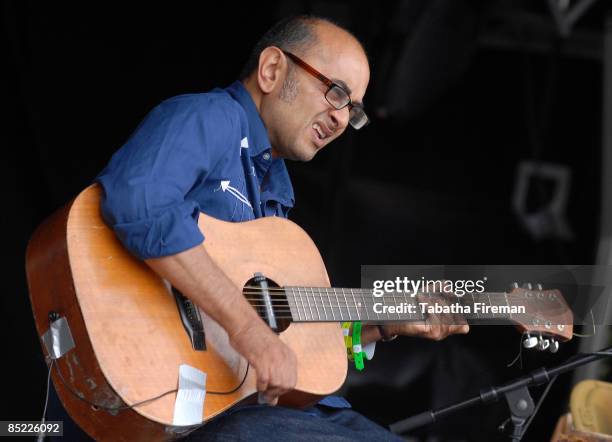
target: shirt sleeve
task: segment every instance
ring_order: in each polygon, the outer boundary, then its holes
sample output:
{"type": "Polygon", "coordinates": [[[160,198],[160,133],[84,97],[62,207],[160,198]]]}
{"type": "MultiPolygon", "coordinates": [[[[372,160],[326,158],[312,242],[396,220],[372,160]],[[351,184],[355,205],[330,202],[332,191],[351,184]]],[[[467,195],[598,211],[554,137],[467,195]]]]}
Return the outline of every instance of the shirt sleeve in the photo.
{"type": "Polygon", "coordinates": [[[220,155],[223,135],[230,132],[234,123],[226,106],[218,105],[204,107],[188,95],[166,101],[151,111],[122,148],[114,155],[109,164],[97,178],[105,191],[101,204],[102,215],[126,248],[139,259],[155,258],[175,254],[201,244],[204,237],[197,225],[200,209],[199,204],[186,196],[196,183],[203,181],[220,155]]]}

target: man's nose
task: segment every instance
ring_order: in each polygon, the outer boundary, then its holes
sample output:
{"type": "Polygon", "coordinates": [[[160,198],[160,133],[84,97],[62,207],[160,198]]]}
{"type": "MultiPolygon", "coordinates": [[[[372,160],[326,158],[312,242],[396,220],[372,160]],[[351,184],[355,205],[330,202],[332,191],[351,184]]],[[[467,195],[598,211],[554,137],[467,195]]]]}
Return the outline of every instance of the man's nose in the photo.
{"type": "Polygon", "coordinates": [[[340,109],[334,109],[336,108],[330,109],[329,115],[332,121],[333,126],[332,127],[335,131],[339,130],[342,132],[347,127],[349,119],[349,111],[348,107],[340,109]]]}

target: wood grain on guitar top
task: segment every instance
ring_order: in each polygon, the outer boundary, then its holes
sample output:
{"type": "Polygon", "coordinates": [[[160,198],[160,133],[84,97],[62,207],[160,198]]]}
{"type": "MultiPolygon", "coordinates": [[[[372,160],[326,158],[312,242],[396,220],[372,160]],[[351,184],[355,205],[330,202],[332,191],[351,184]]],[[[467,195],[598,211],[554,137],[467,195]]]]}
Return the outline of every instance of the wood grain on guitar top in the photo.
{"type": "MultiPolygon", "coordinates": [[[[233,350],[210,318],[205,317],[208,351],[194,352],[180,320],[175,302],[166,284],[146,264],[130,255],[103,221],[100,211],[101,188],[95,184],[86,189],[66,208],[56,215],[58,221],[52,225],[43,224],[30,243],[28,253],[28,277],[37,326],[40,336],[48,329],[47,312],[54,310],[67,318],[72,329],[84,323],[84,330],[77,330],[75,354],[82,360],[80,372],[61,360],[71,358],[69,353],[58,361],[65,379],[95,403],[96,388],[84,388],[88,383],[107,384],[125,404],[131,405],[177,387],[179,364],[186,364],[207,372],[207,391],[229,391],[239,385],[247,365],[233,350]],[[65,300],[50,303],[40,298],[52,296],[34,281],[63,280],[62,287],[57,286],[52,295],[65,300]],[[64,263],[55,259],[62,254],[67,258],[64,263]],[[96,381],[93,376],[100,372],[104,377],[96,381]]],[[[323,262],[312,240],[296,225],[284,219],[265,218],[238,225],[217,220],[202,214],[198,223],[204,234],[206,250],[238,287],[242,288],[255,272],[260,272],[280,285],[287,284],[328,287],[329,281],[323,262]]],[[[280,336],[296,353],[299,362],[297,390],[281,399],[281,403],[303,406],[341,387],[347,372],[347,360],[338,323],[293,324],[280,336]]],[[[105,439],[108,434],[98,429],[102,426],[114,427],[123,411],[114,416],[104,411],[95,411],[68,393],[54,373],[54,381],[61,399],[73,418],[96,439],[105,439]]],[[[136,413],[147,420],[141,426],[160,424],[157,433],[146,435],[147,440],[173,438],[162,429],[172,423],[175,394],[171,394],[137,408],[129,413],[134,421],[136,413]]],[[[229,395],[206,394],[203,420],[207,420],[256,393],[254,371],[250,370],[248,378],[239,390],[229,395]]]]}

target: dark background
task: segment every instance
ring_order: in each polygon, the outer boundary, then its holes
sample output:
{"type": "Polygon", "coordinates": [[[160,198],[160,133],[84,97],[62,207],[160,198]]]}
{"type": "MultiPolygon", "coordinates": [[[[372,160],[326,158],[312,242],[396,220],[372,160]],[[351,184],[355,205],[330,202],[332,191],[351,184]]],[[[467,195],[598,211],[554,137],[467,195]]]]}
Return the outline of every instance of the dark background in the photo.
{"type": "MultiPolygon", "coordinates": [[[[2,187],[7,188],[5,218],[12,221],[4,236],[7,287],[2,297],[3,327],[3,388],[0,419],[38,420],[42,412],[46,371],[31,315],[23,263],[27,239],[41,221],[87,186],[149,110],[169,96],[205,91],[232,83],[258,37],[279,18],[292,13],[313,13],[333,18],[353,31],[363,42],[371,59],[372,77],[364,105],[374,122],[359,133],[351,130],[308,164],[289,164],[298,203],[290,216],[308,231],[320,248],[335,286],[359,286],[361,264],[589,264],[594,263],[600,216],[603,21],[608,12],[605,2],[595,2],[567,39],[559,37],[545,1],[398,0],[383,2],[348,1],[169,4],[157,5],[9,2],[2,3],[3,104],[4,108],[2,187]],[[568,166],[572,177],[566,216],[573,236],[535,239],[522,225],[511,207],[518,164],[527,159],[568,166]]],[[[380,344],[364,374],[351,374],[345,393],[357,409],[383,424],[432,407],[444,406],[544,363],[551,364],[576,351],[576,339],[563,347],[559,355],[524,353],[524,368],[506,366],[517,354],[521,337],[510,327],[474,327],[469,336],[453,337],[438,344],[404,337],[391,344],[380,344]]],[[[508,414],[502,402],[488,409],[477,409],[416,433],[446,440],[496,440],[496,427],[508,414]]],[[[566,376],[557,383],[525,440],[549,439],[558,416],[566,410],[571,378],[566,376]]],[[[529,211],[545,205],[552,193],[547,183],[539,183],[528,199],[529,211]]]]}

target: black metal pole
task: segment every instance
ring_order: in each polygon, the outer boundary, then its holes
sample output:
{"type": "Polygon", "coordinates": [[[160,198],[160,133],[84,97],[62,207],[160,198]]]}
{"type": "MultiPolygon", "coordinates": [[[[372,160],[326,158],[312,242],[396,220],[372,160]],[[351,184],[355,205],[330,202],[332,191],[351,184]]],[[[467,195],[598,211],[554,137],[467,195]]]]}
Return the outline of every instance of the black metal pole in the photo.
{"type": "Polygon", "coordinates": [[[503,385],[486,389],[481,391],[480,395],[437,410],[430,410],[410,417],[392,424],[389,427],[392,432],[396,434],[400,434],[431,423],[435,422],[439,419],[449,415],[474,406],[481,403],[487,403],[496,402],[500,397],[510,392],[526,387],[538,385],[548,382],[552,378],[558,375],[575,369],[578,367],[606,357],[612,357],[612,346],[596,353],[609,353],[607,354],[584,354],[550,369],[540,368],[533,371],[528,375],[519,378],[503,385]]]}

